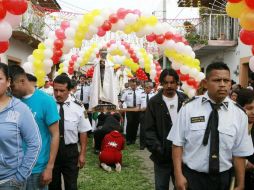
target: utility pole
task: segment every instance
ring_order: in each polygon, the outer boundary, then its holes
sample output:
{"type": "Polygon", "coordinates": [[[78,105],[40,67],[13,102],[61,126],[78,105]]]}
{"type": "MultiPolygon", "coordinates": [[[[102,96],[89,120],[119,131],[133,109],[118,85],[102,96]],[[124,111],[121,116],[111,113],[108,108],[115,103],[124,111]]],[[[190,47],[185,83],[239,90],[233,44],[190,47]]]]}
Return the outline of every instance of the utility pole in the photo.
{"type": "MultiPolygon", "coordinates": [[[[167,14],[166,7],[167,7],[166,4],[167,4],[166,1],[168,0],[163,0],[163,22],[166,22],[166,12],[167,14]]],[[[163,54],[163,69],[167,68],[166,67],[167,59],[166,61],[166,56],[164,55],[164,51],[163,54]]]]}

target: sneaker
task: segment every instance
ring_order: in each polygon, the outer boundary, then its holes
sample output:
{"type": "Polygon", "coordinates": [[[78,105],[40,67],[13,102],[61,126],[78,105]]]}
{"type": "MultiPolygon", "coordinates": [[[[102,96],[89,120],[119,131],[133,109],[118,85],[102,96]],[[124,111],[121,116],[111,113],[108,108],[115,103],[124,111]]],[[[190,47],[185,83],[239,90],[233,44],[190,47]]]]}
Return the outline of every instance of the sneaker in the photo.
{"type": "Polygon", "coordinates": [[[111,167],[105,164],[106,163],[101,163],[101,166],[105,171],[110,172],[112,171],[111,167]]]}
{"type": "Polygon", "coordinates": [[[115,168],[116,172],[121,172],[121,165],[122,164],[118,163],[116,165],[115,163],[115,168]]]}

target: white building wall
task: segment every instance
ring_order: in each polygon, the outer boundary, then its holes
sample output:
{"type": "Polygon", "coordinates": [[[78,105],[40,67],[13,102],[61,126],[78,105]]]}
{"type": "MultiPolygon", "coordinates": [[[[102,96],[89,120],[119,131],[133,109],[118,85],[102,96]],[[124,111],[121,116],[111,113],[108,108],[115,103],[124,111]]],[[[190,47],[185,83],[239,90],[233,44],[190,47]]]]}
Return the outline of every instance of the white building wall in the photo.
{"type": "Polygon", "coordinates": [[[12,38],[10,40],[10,46],[8,50],[3,54],[0,54],[1,62],[6,63],[8,63],[8,57],[6,56],[10,56],[14,58],[19,59],[21,60],[21,64],[25,63],[27,61],[27,57],[31,54],[34,49],[27,44],[24,44],[23,42],[16,40],[12,38]]]}

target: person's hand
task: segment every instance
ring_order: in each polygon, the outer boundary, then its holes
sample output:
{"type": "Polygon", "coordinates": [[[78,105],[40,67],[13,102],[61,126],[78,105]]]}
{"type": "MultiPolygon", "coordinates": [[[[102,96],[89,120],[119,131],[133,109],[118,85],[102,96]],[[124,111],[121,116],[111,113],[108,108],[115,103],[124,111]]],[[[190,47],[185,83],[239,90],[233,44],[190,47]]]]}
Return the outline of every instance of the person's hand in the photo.
{"type": "Polygon", "coordinates": [[[44,186],[48,185],[52,180],[52,170],[54,169],[46,168],[43,172],[41,176],[41,185],[44,186]]]}
{"type": "Polygon", "coordinates": [[[187,181],[184,175],[180,174],[181,175],[176,176],[175,181],[175,186],[177,190],[187,190],[187,181]]]}
{"type": "Polygon", "coordinates": [[[84,167],[85,163],[86,159],[85,161],[85,156],[83,155],[79,155],[78,164],[78,166],[80,169],[84,167]]]}
{"type": "Polygon", "coordinates": [[[246,170],[253,170],[254,169],[254,165],[248,161],[246,166],[246,170]]]}

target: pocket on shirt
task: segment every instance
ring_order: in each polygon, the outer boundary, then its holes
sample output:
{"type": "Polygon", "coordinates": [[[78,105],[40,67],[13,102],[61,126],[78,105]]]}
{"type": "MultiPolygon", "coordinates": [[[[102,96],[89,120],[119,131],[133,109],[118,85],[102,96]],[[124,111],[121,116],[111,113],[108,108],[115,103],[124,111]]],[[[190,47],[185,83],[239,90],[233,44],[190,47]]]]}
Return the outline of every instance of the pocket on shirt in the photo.
{"type": "Polygon", "coordinates": [[[76,118],[65,118],[65,125],[64,126],[65,130],[73,130],[71,131],[76,130],[77,130],[78,122],[78,121],[74,119],[76,118]]]}
{"type": "Polygon", "coordinates": [[[220,144],[221,148],[228,150],[231,150],[233,147],[234,143],[235,131],[233,130],[234,128],[234,126],[225,126],[227,127],[222,127],[217,130],[219,130],[220,140],[220,144]]]}
{"type": "Polygon", "coordinates": [[[198,144],[202,144],[203,139],[206,128],[206,126],[204,122],[197,122],[199,123],[194,123],[190,124],[190,130],[191,131],[187,132],[186,136],[187,142],[188,140],[191,144],[196,146],[198,144]]]}

